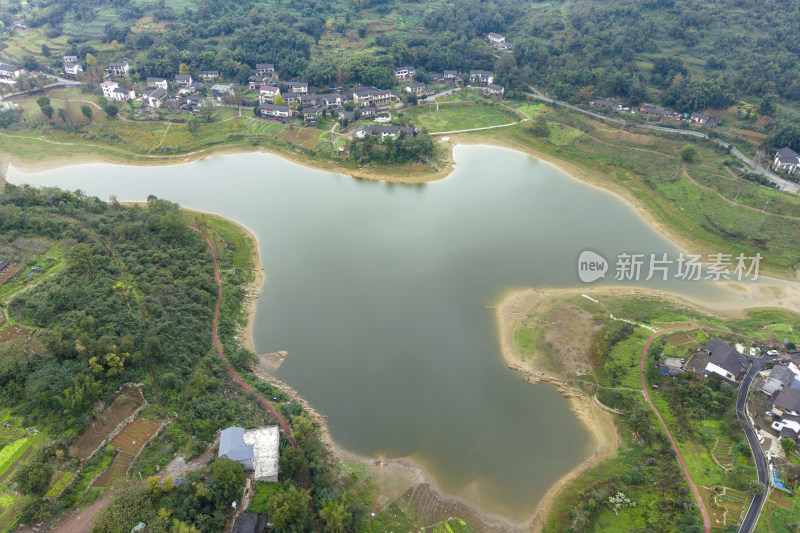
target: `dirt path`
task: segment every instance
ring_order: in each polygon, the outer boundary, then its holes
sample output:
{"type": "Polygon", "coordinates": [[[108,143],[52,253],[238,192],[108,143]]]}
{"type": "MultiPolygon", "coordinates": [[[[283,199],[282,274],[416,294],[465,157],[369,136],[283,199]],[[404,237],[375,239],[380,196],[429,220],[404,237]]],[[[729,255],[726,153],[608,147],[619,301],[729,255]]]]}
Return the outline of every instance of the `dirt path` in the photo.
{"type": "Polygon", "coordinates": [[[690,329],[700,329],[704,331],[711,331],[741,337],[753,341],[750,337],[725,330],[712,328],[700,328],[692,326],[679,326],[663,330],[653,333],[647,340],[642,351],[640,370],[642,386],[642,390],[648,403],[655,413],[666,433],[693,494],[702,516],[703,517],[704,529],[706,533],[710,533],[711,525],[709,515],[705,507],[697,487],[692,479],[681,453],[675,441],[662,416],[651,399],[647,385],[645,374],[645,361],[648,349],[652,341],[658,337],[670,333],[690,329]]]}
{"type": "Polygon", "coordinates": [[[114,496],[111,492],[106,492],[103,496],[93,503],[85,508],[75,512],[64,522],[51,529],[51,533],[85,533],[91,530],[93,522],[99,513],[113,500],[114,496]]]}
{"type": "Polygon", "coordinates": [[[655,406],[650,396],[647,385],[645,374],[645,361],[648,349],[653,340],[662,335],[673,332],[687,329],[687,327],[680,327],[671,328],[654,333],[647,339],[642,352],[640,368],[642,388],[645,398],[661,423],[665,431],[675,453],[679,464],[683,471],[694,497],[703,518],[704,529],[705,533],[710,533],[711,525],[709,515],[705,507],[698,489],[690,474],[679,449],[661,414],[655,406]]]}
{"type": "Polygon", "coordinates": [[[169,129],[172,124],[173,123],[167,123],[167,128],[166,126],[165,132],[162,137],[160,141],[158,147],[157,145],[156,150],[162,146],[163,144],[163,142],[167,135],[169,131],[169,129]]]}
{"type": "Polygon", "coordinates": [[[462,133],[494,129],[512,126],[529,119],[522,119],[521,121],[491,126],[481,127],[468,129],[448,131],[438,132],[432,132],[428,135],[444,135],[462,133]]]}
{"type": "Polygon", "coordinates": [[[243,388],[254,395],[278,420],[294,448],[299,448],[292,434],[292,430],[281,414],[277,411],[273,405],[246,383],[242,379],[229,364],[223,352],[218,338],[217,329],[222,296],[221,278],[217,258],[210,240],[202,234],[198,228],[189,226],[191,229],[201,235],[207,243],[212,256],[215,270],[215,281],[218,287],[218,297],[212,323],[212,333],[214,345],[219,356],[223,361],[228,372],[243,388]]]}
{"type": "MultiPolygon", "coordinates": [[[[245,382],[242,379],[230,365],[223,353],[218,336],[218,322],[222,296],[222,289],[220,271],[215,251],[211,242],[208,237],[204,236],[198,228],[190,226],[191,229],[199,234],[207,243],[213,259],[215,274],[215,281],[218,287],[218,295],[212,325],[212,334],[214,345],[219,356],[222,360],[225,366],[227,371],[235,381],[246,390],[254,395],[264,407],[268,409],[278,420],[282,427],[293,448],[300,449],[294,438],[290,427],[284,418],[271,403],[267,401],[264,397],[245,382]]],[[[304,474],[302,481],[304,488],[308,489],[308,483],[304,474]]]]}
{"type": "Polygon", "coordinates": [[[740,207],[763,214],[784,219],[799,221],[800,217],[771,213],[764,210],[739,203],[726,197],[717,191],[701,184],[696,181],[687,173],[685,161],[681,163],[683,175],[695,185],[714,194],[720,198],[736,206],[740,207]]]}

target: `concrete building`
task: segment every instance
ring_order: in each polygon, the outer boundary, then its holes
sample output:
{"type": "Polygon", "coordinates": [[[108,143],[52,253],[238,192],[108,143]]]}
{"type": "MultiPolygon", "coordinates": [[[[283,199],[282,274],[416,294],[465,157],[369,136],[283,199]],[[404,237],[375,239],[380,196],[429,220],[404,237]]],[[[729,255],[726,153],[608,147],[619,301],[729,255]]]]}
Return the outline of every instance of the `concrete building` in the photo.
{"type": "Polygon", "coordinates": [[[254,470],[254,480],[265,482],[278,482],[279,436],[278,426],[269,426],[261,428],[246,430],[240,427],[231,427],[221,431],[218,457],[224,456],[241,464],[245,470],[254,470]]]}

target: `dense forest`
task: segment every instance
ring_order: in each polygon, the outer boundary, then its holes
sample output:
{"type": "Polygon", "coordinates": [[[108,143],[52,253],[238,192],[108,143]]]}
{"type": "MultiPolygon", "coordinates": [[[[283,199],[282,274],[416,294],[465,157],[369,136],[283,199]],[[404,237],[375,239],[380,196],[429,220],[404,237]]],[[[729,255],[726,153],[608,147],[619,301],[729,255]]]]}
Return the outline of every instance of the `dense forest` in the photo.
{"type": "MultiPolygon", "coordinates": [[[[151,196],[146,205],[127,206],[56,189],[41,189],[7,184],[0,198],[0,232],[5,242],[34,238],[51,240],[64,254],[64,267],[11,296],[6,315],[12,322],[30,329],[33,343],[23,350],[18,344],[0,343],[0,407],[5,415],[22,416],[25,427],[37,427],[51,437],[31,461],[55,466],[69,460],[70,442],[92,422],[99,401],[108,404],[123,383],[143,383],[151,414],[170,423],[146,449],[134,468],[142,475],[153,475],[179,452],[188,459],[208,450],[220,429],[234,424],[249,427],[276,423],[275,417],[264,410],[232,380],[212,346],[211,323],[217,295],[213,264],[205,239],[193,231],[177,205],[151,196]]],[[[270,489],[274,508],[258,510],[285,524],[283,531],[306,531],[312,522],[328,523],[326,516],[357,530],[367,508],[359,498],[347,494],[347,480],[340,479],[315,426],[301,406],[270,385],[246,373],[255,356],[235,343],[237,324],[241,322],[244,285],[252,278],[252,266],[234,262],[235,245],[222,241],[220,265],[224,270],[224,295],[218,332],[230,363],[263,395],[275,399],[283,416],[291,422],[297,449],[281,434],[280,482],[270,489]]],[[[224,458],[193,474],[179,487],[153,480],[131,484],[97,521],[95,531],[127,531],[143,520],[152,531],[214,531],[224,526],[232,502],[240,497],[245,477],[240,465],[224,458]]],[[[66,498],[33,500],[22,512],[23,522],[45,522],[76,503],[66,498]]],[[[46,489],[53,471],[46,466],[38,484],[46,489]]],[[[32,475],[18,475],[14,481],[23,487],[32,475]]]]}
{"type": "Polygon", "coordinates": [[[332,82],[389,84],[392,66],[409,63],[431,72],[445,69],[496,68],[502,81],[512,88],[533,84],[550,87],[562,97],[620,96],[635,104],[647,98],[652,90],[666,104],[685,111],[728,105],[740,97],[773,95],[790,103],[800,99],[800,44],[795,21],[800,10],[797,2],[747,1],[646,0],[634,3],[583,0],[546,3],[523,0],[434,2],[422,4],[393,1],[380,2],[244,1],[202,0],[195,2],[79,0],[39,0],[34,11],[23,11],[19,2],[8,2],[0,16],[6,27],[22,14],[31,28],[43,27],[50,36],[68,35],[70,48],[64,53],[96,53],[91,42],[119,43],[119,55],[135,60],[134,67],[143,76],[176,74],[182,62],[192,69],[217,69],[226,75],[245,79],[256,62],[275,62],[283,78],[302,76],[321,86],[332,82]],[[324,35],[361,39],[351,55],[311,53],[324,35]],[[513,45],[512,53],[496,55],[483,36],[489,31],[504,33],[513,45]],[[394,29],[371,31],[372,20],[388,14],[405,22],[394,29]],[[136,20],[146,16],[165,23],[163,32],[135,29],[136,20]],[[357,49],[374,48],[375,54],[359,54],[357,49]],[[384,77],[375,73],[373,69],[383,69],[384,77]]]}

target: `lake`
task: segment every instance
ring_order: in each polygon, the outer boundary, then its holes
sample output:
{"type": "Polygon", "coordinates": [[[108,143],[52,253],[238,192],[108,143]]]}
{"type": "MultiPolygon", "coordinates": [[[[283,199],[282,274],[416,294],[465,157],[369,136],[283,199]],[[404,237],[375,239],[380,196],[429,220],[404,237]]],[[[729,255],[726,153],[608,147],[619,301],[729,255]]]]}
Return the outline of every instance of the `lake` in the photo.
{"type": "MultiPolygon", "coordinates": [[[[368,181],[306,168],[269,154],[221,156],[176,166],[146,167],[88,164],[26,175],[10,168],[8,181],[83,190],[104,199],[144,201],[150,194],[236,220],[256,234],[267,283],[257,303],[255,341],[259,353],[287,350],[289,355],[277,374],[327,416],[332,436],[340,446],[358,454],[383,458],[407,457],[422,465],[445,493],[459,496],[489,512],[515,520],[529,519],[547,489],[591,453],[590,435],[553,386],[531,385],[505,366],[500,350],[494,307],[511,289],[526,287],[579,287],[576,263],[579,252],[589,248],[611,258],[624,251],[677,253],[676,247],[645,222],[632,207],[608,193],[574,179],[549,164],[511,150],[485,146],[455,146],[456,169],[447,179],[421,186],[368,181]]],[[[688,290],[686,281],[652,282],[640,286],[688,290]]],[[[714,288],[698,285],[691,290],[712,296],[714,288]]]]}

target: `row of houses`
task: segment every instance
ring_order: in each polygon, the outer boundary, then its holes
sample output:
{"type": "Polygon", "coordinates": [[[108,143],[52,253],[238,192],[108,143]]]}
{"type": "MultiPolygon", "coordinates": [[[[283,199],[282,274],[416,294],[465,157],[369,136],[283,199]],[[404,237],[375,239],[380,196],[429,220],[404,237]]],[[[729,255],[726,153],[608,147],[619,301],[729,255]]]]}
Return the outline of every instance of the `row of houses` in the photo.
{"type": "MultiPolygon", "coordinates": [[[[504,87],[493,83],[495,74],[491,71],[481,70],[469,70],[469,82],[470,84],[484,87],[486,93],[492,95],[498,95],[502,96],[504,93],[504,87]]],[[[431,82],[440,83],[458,83],[462,81],[463,77],[461,71],[455,70],[446,70],[442,73],[431,73],[429,76],[431,82]]],[[[406,93],[418,97],[424,97],[436,93],[424,83],[413,83],[405,87],[406,93]]],[[[394,68],[395,77],[399,80],[412,80],[417,70],[411,66],[405,66],[394,68]]]]}
{"type": "MultiPolygon", "coordinates": [[[[668,109],[659,108],[648,104],[644,104],[637,110],[646,117],[662,120],[667,119],[682,120],[710,127],[715,127],[719,124],[718,120],[705,113],[695,112],[690,115],[681,113],[668,109]]],[[[629,107],[625,107],[618,103],[601,99],[589,102],[591,106],[608,111],[616,112],[619,111],[627,111],[634,112],[629,107]]]]}
{"type": "MultiPolygon", "coordinates": [[[[707,377],[713,375],[718,377],[732,385],[738,387],[741,373],[745,370],[744,358],[736,349],[721,339],[714,339],[704,345],[702,350],[708,357],[705,366],[695,367],[695,371],[699,371],[703,375],[707,377]]],[[[669,357],[657,365],[658,372],[667,376],[675,376],[681,373],[689,371],[682,358],[669,357]]]]}
{"type": "Polygon", "coordinates": [[[394,91],[372,87],[359,87],[349,91],[318,94],[311,94],[307,92],[307,85],[303,83],[304,92],[298,91],[299,82],[291,84],[292,92],[282,93],[278,86],[265,86],[260,88],[260,112],[262,117],[280,120],[284,122],[293,117],[297,109],[302,109],[305,120],[310,120],[322,115],[323,110],[341,110],[346,102],[352,102],[359,111],[361,116],[372,116],[381,108],[388,107],[391,103],[400,101],[398,96],[394,91]],[[282,104],[275,104],[277,95],[281,95],[282,104]]]}
{"type": "Polygon", "coordinates": [[[800,440],[800,369],[794,361],[787,364],[776,364],[770,371],[760,390],[772,397],[772,406],[769,413],[773,418],[771,426],[778,434],[779,438],[790,438],[794,440],[800,440]]]}
{"type": "Polygon", "coordinates": [[[362,139],[369,136],[373,136],[377,137],[382,141],[388,138],[396,139],[402,134],[413,137],[420,133],[417,129],[412,127],[385,125],[363,125],[356,128],[353,135],[357,138],[362,139]]]}

